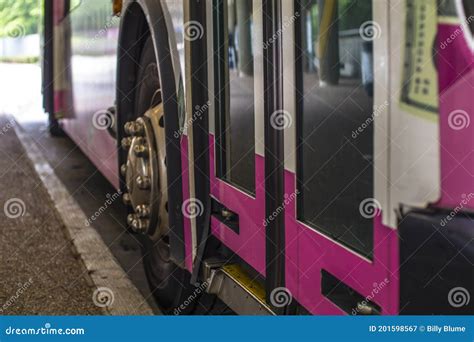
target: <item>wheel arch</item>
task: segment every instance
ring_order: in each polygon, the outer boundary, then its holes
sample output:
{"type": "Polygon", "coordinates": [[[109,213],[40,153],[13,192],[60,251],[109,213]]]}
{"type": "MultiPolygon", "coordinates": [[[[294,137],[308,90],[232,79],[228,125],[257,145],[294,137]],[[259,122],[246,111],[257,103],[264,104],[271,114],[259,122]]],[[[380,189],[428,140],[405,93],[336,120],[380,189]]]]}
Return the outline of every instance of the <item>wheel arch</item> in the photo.
{"type": "MultiPolygon", "coordinates": [[[[151,34],[155,51],[158,72],[161,88],[161,94],[164,108],[166,140],[168,191],[168,209],[170,228],[170,236],[171,258],[178,265],[184,268],[185,251],[183,217],[181,209],[183,199],[182,190],[182,172],[180,142],[180,137],[175,137],[174,132],[179,131],[178,86],[181,72],[174,62],[176,51],[170,44],[169,34],[170,24],[163,9],[161,2],[152,0],[138,0],[136,1],[126,1],[123,7],[118,44],[117,63],[117,87],[116,91],[117,109],[117,140],[119,167],[126,161],[126,153],[121,147],[121,138],[125,136],[124,124],[134,117],[135,100],[133,95],[138,73],[137,63],[144,43],[151,34]]],[[[120,188],[124,189],[124,179],[120,174],[120,188]]]]}

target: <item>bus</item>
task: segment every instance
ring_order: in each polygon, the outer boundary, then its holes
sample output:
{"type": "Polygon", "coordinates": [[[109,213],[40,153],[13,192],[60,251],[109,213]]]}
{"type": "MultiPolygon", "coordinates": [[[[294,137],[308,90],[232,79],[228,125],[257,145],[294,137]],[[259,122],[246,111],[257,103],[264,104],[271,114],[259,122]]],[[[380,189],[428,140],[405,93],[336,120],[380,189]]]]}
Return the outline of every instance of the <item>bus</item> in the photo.
{"type": "Polygon", "coordinates": [[[51,135],[66,133],[114,187],[123,194],[129,231],[141,239],[146,277],[158,305],[165,314],[194,314],[198,298],[213,298],[200,303],[210,309],[219,299],[232,313],[250,315],[368,315],[473,314],[474,211],[474,105],[472,95],[474,80],[473,48],[474,6],[469,0],[66,0],[44,1],[43,94],[51,135]]]}

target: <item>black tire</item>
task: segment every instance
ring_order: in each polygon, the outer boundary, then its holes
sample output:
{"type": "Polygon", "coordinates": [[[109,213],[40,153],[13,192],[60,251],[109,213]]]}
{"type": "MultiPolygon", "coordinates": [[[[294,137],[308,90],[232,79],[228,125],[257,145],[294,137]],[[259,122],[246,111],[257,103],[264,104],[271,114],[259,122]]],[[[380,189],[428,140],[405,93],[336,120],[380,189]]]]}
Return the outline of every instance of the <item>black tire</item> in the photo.
{"type": "MultiPolygon", "coordinates": [[[[166,236],[156,241],[152,240],[148,235],[139,235],[142,244],[143,260],[148,283],[159,308],[165,314],[191,314],[196,304],[196,300],[188,301],[192,294],[194,299],[199,294],[196,287],[190,284],[190,276],[189,272],[177,266],[174,262],[170,260],[170,256],[168,240],[166,236]]],[[[143,115],[152,105],[158,104],[161,100],[161,96],[156,92],[160,87],[158,72],[153,44],[150,36],[145,42],[141,52],[139,65],[137,74],[135,96],[135,117],[143,115]]]]}

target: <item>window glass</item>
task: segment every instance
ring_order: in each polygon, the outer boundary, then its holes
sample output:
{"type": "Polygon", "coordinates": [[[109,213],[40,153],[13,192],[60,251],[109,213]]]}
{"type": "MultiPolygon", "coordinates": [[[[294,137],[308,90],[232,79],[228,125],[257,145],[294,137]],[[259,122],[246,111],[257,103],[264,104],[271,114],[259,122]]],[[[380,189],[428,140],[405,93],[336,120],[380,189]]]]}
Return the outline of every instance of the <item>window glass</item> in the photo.
{"type": "Polygon", "coordinates": [[[465,14],[465,18],[460,19],[465,20],[472,33],[474,33],[474,4],[472,0],[463,0],[463,6],[465,14]]]}
{"type": "Polygon", "coordinates": [[[438,0],[438,15],[441,16],[445,16],[456,17],[456,5],[454,1],[450,0],[438,0]]]}
{"type": "Polygon", "coordinates": [[[255,184],[254,115],[254,69],[253,46],[252,41],[254,34],[252,15],[253,11],[252,0],[216,0],[215,13],[214,48],[215,52],[216,136],[216,159],[218,177],[222,178],[236,186],[250,193],[254,193],[255,184]]]}
{"type": "Polygon", "coordinates": [[[373,40],[379,35],[377,24],[372,22],[372,0],[296,0],[297,9],[300,14],[297,24],[297,41],[296,46],[297,70],[298,152],[298,163],[297,167],[298,187],[301,194],[298,206],[298,215],[300,220],[367,257],[371,258],[373,245],[373,113],[373,40]]]}

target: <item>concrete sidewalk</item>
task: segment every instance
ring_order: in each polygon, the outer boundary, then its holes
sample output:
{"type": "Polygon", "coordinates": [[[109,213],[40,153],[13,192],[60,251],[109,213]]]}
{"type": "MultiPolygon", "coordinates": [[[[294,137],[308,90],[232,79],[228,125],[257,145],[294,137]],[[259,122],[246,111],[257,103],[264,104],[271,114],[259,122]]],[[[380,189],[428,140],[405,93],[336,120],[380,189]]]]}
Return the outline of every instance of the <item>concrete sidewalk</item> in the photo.
{"type": "Polygon", "coordinates": [[[83,227],[82,211],[59,181],[50,167],[42,158],[32,140],[22,133],[25,150],[15,131],[15,121],[0,116],[0,314],[80,315],[99,314],[151,314],[151,310],[125,274],[99,236],[91,227],[83,227]],[[64,205],[66,210],[60,210],[59,202],[64,205]]]}

